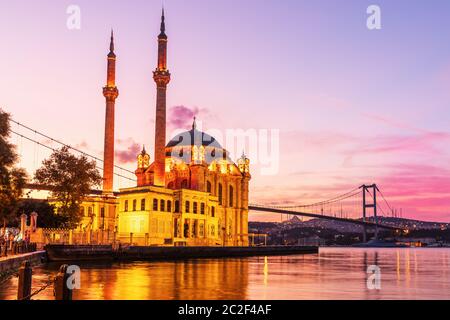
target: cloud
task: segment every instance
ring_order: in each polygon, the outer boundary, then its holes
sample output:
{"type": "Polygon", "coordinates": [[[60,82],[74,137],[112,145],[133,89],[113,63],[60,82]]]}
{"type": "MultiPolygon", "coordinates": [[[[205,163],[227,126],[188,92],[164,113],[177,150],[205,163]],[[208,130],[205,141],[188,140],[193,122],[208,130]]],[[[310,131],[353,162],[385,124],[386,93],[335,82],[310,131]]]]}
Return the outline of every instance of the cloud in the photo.
{"type": "Polygon", "coordinates": [[[194,117],[201,118],[205,118],[210,116],[210,112],[204,108],[193,107],[189,107],[182,105],[178,105],[180,106],[175,106],[170,108],[168,114],[168,120],[167,122],[169,129],[173,130],[178,129],[190,129],[192,125],[194,117]]]}
{"type": "Polygon", "coordinates": [[[127,146],[126,149],[122,150],[116,150],[115,155],[116,161],[120,164],[126,164],[131,163],[136,161],[137,156],[141,150],[142,146],[134,141],[131,137],[127,139],[123,140],[120,139],[116,140],[117,145],[120,145],[127,146]]]}
{"type": "Polygon", "coordinates": [[[406,158],[422,156],[426,157],[430,156],[441,157],[449,154],[449,150],[447,146],[450,142],[450,133],[446,132],[426,132],[422,133],[409,135],[383,135],[358,139],[355,139],[351,147],[346,149],[342,153],[345,157],[344,166],[350,167],[353,166],[353,159],[356,157],[366,156],[371,157],[380,156],[385,157],[390,156],[406,158]]]}
{"type": "Polygon", "coordinates": [[[88,149],[89,149],[89,147],[88,143],[84,140],[83,141],[79,143],[74,146],[73,147],[82,151],[84,151],[88,149]]]}
{"type": "Polygon", "coordinates": [[[360,115],[366,118],[386,125],[394,128],[403,129],[423,133],[427,131],[413,126],[407,123],[401,121],[395,120],[390,119],[386,117],[371,113],[364,112],[360,115]]]}

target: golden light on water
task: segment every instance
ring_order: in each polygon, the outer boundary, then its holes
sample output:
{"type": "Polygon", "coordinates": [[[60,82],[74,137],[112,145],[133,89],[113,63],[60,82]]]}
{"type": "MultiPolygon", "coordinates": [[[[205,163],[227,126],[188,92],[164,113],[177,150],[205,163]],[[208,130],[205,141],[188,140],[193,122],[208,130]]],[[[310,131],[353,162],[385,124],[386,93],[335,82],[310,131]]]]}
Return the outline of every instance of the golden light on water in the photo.
{"type": "MultiPolygon", "coordinates": [[[[232,259],[214,259],[181,261],[97,264],[81,265],[81,290],[74,292],[74,299],[79,300],[174,300],[275,299],[285,299],[289,300],[308,299],[450,299],[450,274],[447,249],[370,249],[326,248],[318,255],[232,259]],[[366,285],[368,267],[375,264],[381,267],[382,290],[369,290],[366,285]],[[410,271],[412,256],[414,260],[414,272],[410,271]]],[[[52,275],[57,272],[60,264],[53,264],[34,269],[33,288],[38,288],[52,275]]],[[[0,288],[0,299],[16,299],[17,279],[13,278],[8,285],[0,288]]],[[[53,300],[53,289],[49,288],[38,295],[37,299],[53,300]]]]}
{"type": "Polygon", "coordinates": [[[267,286],[268,284],[269,270],[268,257],[265,257],[264,260],[264,271],[263,269],[264,275],[264,285],[267,286]]]}

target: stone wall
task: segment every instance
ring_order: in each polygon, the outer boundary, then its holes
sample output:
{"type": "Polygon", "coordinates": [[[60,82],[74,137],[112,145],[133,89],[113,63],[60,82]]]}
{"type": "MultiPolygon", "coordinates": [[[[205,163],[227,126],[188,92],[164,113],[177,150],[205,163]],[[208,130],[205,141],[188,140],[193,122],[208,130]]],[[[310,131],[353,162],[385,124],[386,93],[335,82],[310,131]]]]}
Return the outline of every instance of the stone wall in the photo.
{"type": "Polygon", "coordinates": [[[11,256],[0,258],[0,277],[3,275],[18,269],[24,261],[29,261],[31,265],[36,265],[41,263],[46,260],[46,251],[36,251],[38,252],[28,253],[16,256],[11,256]]]}

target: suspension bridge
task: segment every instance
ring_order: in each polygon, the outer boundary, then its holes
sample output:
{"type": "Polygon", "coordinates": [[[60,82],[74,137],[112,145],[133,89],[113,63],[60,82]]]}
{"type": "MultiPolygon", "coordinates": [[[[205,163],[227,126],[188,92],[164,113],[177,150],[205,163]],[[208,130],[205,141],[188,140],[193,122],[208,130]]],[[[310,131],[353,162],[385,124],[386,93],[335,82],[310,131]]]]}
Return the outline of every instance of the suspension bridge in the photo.
{"type": "MultiPolygon", "coordinates": [[[[381,218],[388,217],[401,217],[389,202],[378,185],[371,184],[358,186],[352,190],[325,200],[309,204],[288,205],[280,203],[262,204],[258,203],[249,205],[250,211],[272,214],[279,214],[283,216],[296,216],[317,219],[330,220],[363,226],[365,242],[368,229],[373,229],[377,239],[379,229],[395,231],[401,231],[406,228],[399,225],[379,223],[381,218]]],[[[40,161],[38,148],[46,149],[48,156],[51,152],[65,146],[72,151],[95,161],[99,170],[103,170],[103,160],[99,157],[60,141],[21,123],[11,119],[11,132],[17,139],[16,144],[22,158],[23,146],[23,140],[34,145],[34,164],[35,170],[40,161]]],[[[124,181],[129,186],[134,186],[136,182],[135,172],[115,164],[114,174],[118,179],[120,188],[124,181]]],[[[52,191],[52,187],[29,183],[26,187],[30,190],[52,191]]],[[[92,194],[102,195],[101,190],[92,190],[92,194]]]]}
{"type": "Polygon", "coordinates": [[[296,216],[319,219],[343,222],[363,226],[363,241],[366,242],[367,238],[367,229],[373,229],[375,238],[378,238],[378,233],[379,229],[398,231],[404,231],[404,227],[380,223],[379,220],[383,217],[395,217],[395,211],[384,196],[380,189],[375,183],[371,185],[363,185],[351,191],[332,198],[327,200],[305,205],[273,205],[251,204],[248,210],[269,213],[276,213],[289,216],[296,216]],[[385,207],[377,202],[377,193],[382,197],[385,207]],[[379,209],[382,213],[381,217],[379,214],[379,209]]]}

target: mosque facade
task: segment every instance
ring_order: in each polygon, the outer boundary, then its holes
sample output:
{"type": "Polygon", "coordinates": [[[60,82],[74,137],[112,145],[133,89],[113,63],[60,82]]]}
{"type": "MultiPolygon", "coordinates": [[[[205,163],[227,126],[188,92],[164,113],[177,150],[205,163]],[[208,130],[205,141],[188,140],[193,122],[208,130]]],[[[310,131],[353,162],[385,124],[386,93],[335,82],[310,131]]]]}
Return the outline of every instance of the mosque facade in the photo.
{"type": "Polygon", "coordinates": [[[147,246],[248,246],[248,211],[250,172],[250,160],[244,155],[235,162],[231,160],[229,154],[214,137],[198,130],[195,119],[190,130],[177,135],[167,143],[166,136],[166,97],[171,77],[167,62],[167,50],[168,38],[166,34],[164,10],[158,40],[158,57],[157,66],[153,73],[157,94],[155,116],[155,142],[154,155],[150,155],[144,147],[136,157],[136,170],[137,186],[113,192],[114,166],[114,121],[115,103],[119,95],[115,77],[116,62],[117,58],[114,52],[114,38],[111,34],[110,51],[108,55],[107,80],[103,93],[106,103],[104,153],[103,188],[101,195],[91,196],[84,201],[81,207],[83,219],[79,229],[86,230],[101,230],[113,233],[116,240],[122,243],[147,246]]]}

